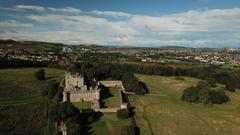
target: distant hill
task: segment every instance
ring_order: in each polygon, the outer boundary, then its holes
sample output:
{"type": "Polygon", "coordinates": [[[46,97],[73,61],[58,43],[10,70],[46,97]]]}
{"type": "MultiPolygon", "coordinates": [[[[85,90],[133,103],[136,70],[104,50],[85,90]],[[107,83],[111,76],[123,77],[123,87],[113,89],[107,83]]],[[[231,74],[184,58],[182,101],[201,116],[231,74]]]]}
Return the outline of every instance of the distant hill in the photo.
{"type": "Polygon", "coordinates": [[[61,43],[54,43],[46,42],[30,41],[23,41],[7,40],[0,40],[0,48],[3,49],[18,50],[33,51],[37,51],[52,50],[59,49],[65,46],[67,46],[61,43]]]}
{"type": "Polygon", "coordinates": [[[168,49],[173,48],[180,48],[178,49],[184,48],[188,48],[190,47],[178,46],[163,46],[159,48],[170,48],[168,49]]]}

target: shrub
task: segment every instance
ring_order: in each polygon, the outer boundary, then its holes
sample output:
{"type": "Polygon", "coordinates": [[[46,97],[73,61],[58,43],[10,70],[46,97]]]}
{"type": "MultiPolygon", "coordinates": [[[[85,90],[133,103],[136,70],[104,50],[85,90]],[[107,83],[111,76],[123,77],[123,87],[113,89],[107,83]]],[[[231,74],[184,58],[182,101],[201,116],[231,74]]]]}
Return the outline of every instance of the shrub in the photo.
{"type": "Polygon", "coordinates": [[[231,92],[235,92],[236,88],[236,86],[234,84],[228,83],[226,85],[226,90],[230,91],[231,92]]]}
{"type": "Polygon", "coordinates": [[[207,78],[206,80],[209,84],[211,87],[216,87],[217,86],[216,83],[217,83],[216,79],[212,78],[207,78]]]}
{"type": "Polygon", "coordinates": [[[186,88],[183,93],[182,98],[183,101],[192,102],[197,102],[198,98],[198,89],[195,87],[188,87],[190,88],[186,88]]]}
{"type": "Polygon", "coordinates": [[[117,112],[117,116],[120,118],[128,118],[129,114],[129,110],[127,109],[119,109],[117,112]]]}
{"type": "Polygon", "coordinates": [[[122,78],[123,85],[126,90],[126,91],[131,92],[135,92],[137,94],[142,95],[146,93],[148,91],[146,91],[141,83],[142,82],[139,82],[135,76],[134,77],[133,73],[125,73],[122,78]]]}
{"type": "Polygon", "coordinates": [[[210,87],[209,83],[206,81],[199,81],[197,85],[198,86],[196,87],[201,89],[210,87]]]}
{"type": "Polygon", "coordinates": [[[225,93],[224,91],[217,91],[211,90],[210,92],[211,102],[215,104],[220,104],[228,101],[229,99],[229,98],[225,93]]]}
{"type": "Polygon", "coordinates": [[[45,78],[45,70],[44,69],[40,69],[36,72],[35,73],[35,77],[39,80],[44,80],[45,78]]]}
{"type": "Polygon", "coordinates": [[[182,96],[182,100],[184,101],[197,103],[210,104],[208,103],[220,104],[228,101],[229,99],[229,97],[222,91],[218,91],[212,90],[207,86],[203,85],[203,83],[202,83],[196,87],[190,87],[185,89],[182,96]]]}
{"type": "Polygon", "coordinates": [[[130,125],[125,125],[127,126],[123,126],[121,129],[121,135],[135,135],[135,132],[134,127],[130,125]]]}

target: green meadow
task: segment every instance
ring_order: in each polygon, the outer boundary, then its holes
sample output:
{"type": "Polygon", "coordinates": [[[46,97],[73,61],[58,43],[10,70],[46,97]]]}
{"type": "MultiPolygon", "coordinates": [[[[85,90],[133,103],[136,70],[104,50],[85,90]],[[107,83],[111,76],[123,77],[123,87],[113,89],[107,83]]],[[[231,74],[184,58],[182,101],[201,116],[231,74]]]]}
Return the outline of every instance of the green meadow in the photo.
{"type": "MultiPolygon", "coordinates": [[[[144,82],[147,86],[149,90],[149,94],[141,96],[137,95],[130,96],[130,101],[132,105],[136,107],[135,110],[135,116],[137,123],[140,128],[140,133],[143,135],[148,135],[152,134],[157,135],[238,135],[240,132],[240,90],[238,90],[234,93],[227,92],[231,100],[227,103],[219,105],[209,105],[197,104],[189,103],[181,101],[181,96],[184,89],[190,86],[195,86],[199,80],[195,78],[185,77],[180,78],[172,77],[167,77],[151,75],[143,75],[137,74],[136,77],[140,80],[144,82]]],[[[224,86],[218,84],[218,87],[215,89],[224,89],[224,86]]]]}
{"type": "Polygon", "coordinates": [[[91,131],[93,135],[120,135],[121,130],[121,126],[122,127],[126,125],[128,125],[132,124],[130,122],[130,118],[126,119],[121,119],[117,117],[116,113],[103,113],[103,115],[99,120],[95,122],[90,125],[92,127],[91,131]]]}
{"type": "Polygon", "coordinates": [[[105,106],[109,107],[110,108],[119,108],[121,103],[119,89],[121,88],[115,87],[110,87],[109,90],[109,92],[111,96],[107,98],[106,97],[103,101],[105,102],[105,106]]]}
{"type": "Polygon", "coordinates": [[[62,78],[64,74],[63,70],[54,69],[50,68],[45,68],[46,74],[46,80],[37,80],[34,75],[35,72],[38,71],[38,68],[18,68],[14,69],[0,69],[0,114],[1,118],[0,125],[1,129],[0,130],[0,134],[15,135],[27,135],[25,134],[34,135],[42,135],[46,134],[47,119],[48,113],[48,104],[44,100],[41,95],[41,91],[46,89],[49,82],[58,80],[62,78]]]}

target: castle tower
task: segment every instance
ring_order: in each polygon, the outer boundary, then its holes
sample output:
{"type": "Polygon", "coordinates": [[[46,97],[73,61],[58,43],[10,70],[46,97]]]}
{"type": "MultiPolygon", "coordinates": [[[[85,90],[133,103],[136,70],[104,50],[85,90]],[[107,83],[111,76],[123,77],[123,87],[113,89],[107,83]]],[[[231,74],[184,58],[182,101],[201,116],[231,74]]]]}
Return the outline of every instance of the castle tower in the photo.
{"type": "Polygon", "coordinates": [[[65,86],[66,90],[70,91],[75,89],[76,88],[80,89],[80,90],[84,88],[84,77],[80,74],[79,73],[73,74],[69,72],[66,72],[65,79],[65,86]]]}

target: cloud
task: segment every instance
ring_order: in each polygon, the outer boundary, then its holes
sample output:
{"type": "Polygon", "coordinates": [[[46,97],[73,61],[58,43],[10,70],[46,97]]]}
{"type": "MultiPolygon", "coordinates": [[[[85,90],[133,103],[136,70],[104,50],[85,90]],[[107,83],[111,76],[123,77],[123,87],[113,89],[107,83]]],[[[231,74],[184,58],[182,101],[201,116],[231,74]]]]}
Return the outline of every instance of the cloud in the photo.
{"type": "Polygon", "coordinates": [[[104,16],[119,17],[131,17],[132,15],[128,13],[122,12],[107,11],[104,11],[94,10],[90,12],[89,13],[100,16],[104,16]]]}
{"type": "MultiPolygon", "coordinates": [[[[96,10],[90,11],[84,11],[71,7],[60,8],[43,7],[45,12],[38,13],[24,13],[22,16],[25,22],[21,22],[16,16],[16,21],[6,21],[0,25],[10,26],[6,27],[2,27],[6,30],[11,29],[15,23],[15,28],[21,27],[23,29],[16,29],[20,33],[10,32],[3,34],[0,33],[1,38],[11,37],[23,40],[27,39],[56,42],[61,42],[71,44],[90,43],[108,45],[124,45],[129,46],[133,45],[144,46],[152,46],[179,45],[200,47],[201,46],[219,46],[223,47],[230,46],[234,47],[239,46],[240,40],[240,8],[224,9],[216,9],[194,10],[186,12],[159,16],[153,16],[132,14],[123,12],[109,11],[100,11],[96,10]],[[30,26],[35,24],[39,27],[32,27],[30,26]],[[21,32],[25,29],[24,33],[21,32]]],[[[26,7],[23,9],[31,9],[26,7]]]]}
{"type": "Polygon", "coordinates": [[[10,20],[6,21],[0,22],[0,29],[3,30],[8,30],[6,31],[13,30],[20,30],[32,28],[33,24],[27,23],[22,23],[18,22],[15,20],[10,20]]]}
{"type": "Polygon", "coordinates": [[[42,12],[40,11],[45,11],[45,8],[41,6],[31,5],[16,5],[15,8],[17,9],[28,10],[32,10],[42,12]]]}
{"type": "Polygon", "coordinates": [[[61,8],[56,8],[50,7],[47,9],[53,12],[61,12],[68,13],[72,13],[76,14],[81,12],[81,10],[76,8],[69,7],[61,8]]]}

